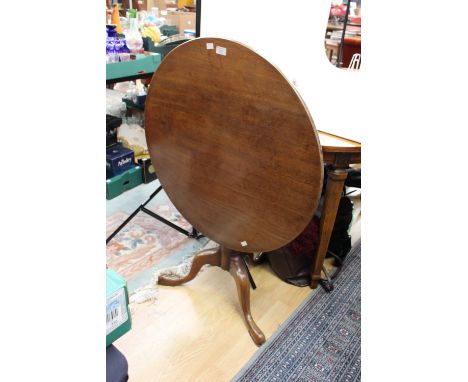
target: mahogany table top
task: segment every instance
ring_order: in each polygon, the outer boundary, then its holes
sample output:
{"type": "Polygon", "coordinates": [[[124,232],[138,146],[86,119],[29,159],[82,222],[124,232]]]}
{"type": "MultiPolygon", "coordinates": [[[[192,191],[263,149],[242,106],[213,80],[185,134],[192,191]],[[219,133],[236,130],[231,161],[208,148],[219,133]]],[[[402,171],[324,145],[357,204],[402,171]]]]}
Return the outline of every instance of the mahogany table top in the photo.
{"type": "Polygon", "coordinates": [[[184,217],[198,230],[214,241],[230,249],[245,252],[256,252],[276,249],[293,240],[305,227],[313,215],[322,189],[323,165],[320,142],[312,119],[300,96],[279,70],[262,57],[242,44],[220,38],[199,38],[180,45],[164,58],[152,79],[145,106],[145,129],[151,159],[163,187],[171,200],[184,217]]]}

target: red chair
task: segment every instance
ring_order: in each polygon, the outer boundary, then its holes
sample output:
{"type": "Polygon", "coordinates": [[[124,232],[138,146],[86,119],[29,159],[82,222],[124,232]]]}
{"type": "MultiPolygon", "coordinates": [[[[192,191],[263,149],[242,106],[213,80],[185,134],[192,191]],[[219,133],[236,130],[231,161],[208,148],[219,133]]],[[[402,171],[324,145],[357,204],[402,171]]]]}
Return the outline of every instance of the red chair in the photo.
{"type": "Polygon", "coordinates": [[[361,38],[359,37],[345,37],[344,40],[342,50],[343,48],[342,58],[342,62],[341,66],[342,68],[346,68],[348,67],[353,55],[356,53],[361,53],[361,38]]]}

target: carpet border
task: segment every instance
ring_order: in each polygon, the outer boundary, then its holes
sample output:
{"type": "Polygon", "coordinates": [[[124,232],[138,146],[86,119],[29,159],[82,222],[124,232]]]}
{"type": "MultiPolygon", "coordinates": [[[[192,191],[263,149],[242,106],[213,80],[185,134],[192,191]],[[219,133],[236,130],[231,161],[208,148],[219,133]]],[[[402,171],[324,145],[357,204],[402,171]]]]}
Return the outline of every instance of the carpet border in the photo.
{"type": "MultiPolygon", "coordinates": [[[[269,346],[281,333],[285,326],[293,320],[296,315],[309,301],[309,294],[304,300],[290,315],[279,327],[267,340],[263,346],[269,346]]],[[[231,382],[237,382],[242,375],[259,357],[263,350],[262,346],[260,346],[251,357],[247,363],[238,371],[230,381],[231,382]]],[[[353,246],[348,255],[349,257],[356,249],[361,247],[361,238],[359,238],[353,246]]],[[[316,289],[310,293],[314,293],[310,299],[314,299],[319,293],[323,294],[326,293],[320,286],[316,289]]],[[[308,289],[308,286],[304,287],[308,289]]]]}

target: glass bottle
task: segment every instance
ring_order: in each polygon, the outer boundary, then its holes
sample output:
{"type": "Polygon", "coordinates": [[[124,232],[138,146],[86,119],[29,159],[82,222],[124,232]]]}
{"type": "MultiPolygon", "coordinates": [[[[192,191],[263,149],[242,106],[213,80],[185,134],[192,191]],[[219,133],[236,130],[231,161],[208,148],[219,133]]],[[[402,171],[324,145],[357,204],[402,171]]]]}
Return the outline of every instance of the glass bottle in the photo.
{"type": "Polygon", "coordinates": [[[142,49],[143,45],[143,40],[138,28],[138,20],[136,17],[136,10],[130,10],[129,13],[130,26],[128,30],[125,34],[126,44],[132,53],[138,53],[142,49]]]}

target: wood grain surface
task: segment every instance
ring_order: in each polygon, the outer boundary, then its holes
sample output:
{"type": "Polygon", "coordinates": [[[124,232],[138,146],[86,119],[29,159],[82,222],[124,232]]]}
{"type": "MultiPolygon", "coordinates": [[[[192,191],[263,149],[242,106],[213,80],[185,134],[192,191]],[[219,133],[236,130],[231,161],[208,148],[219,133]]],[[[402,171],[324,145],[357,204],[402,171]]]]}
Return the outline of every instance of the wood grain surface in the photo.
{"type": "MultiPolygon", "coordinates": [[[[206,269],[189,283],[179,287],[161,286],[157,302],[132,305],[132,330],[116,341],[115,345],[127,358],[129,366],[129,382],[228,382],[244,365],[258,348],[251,339],[240,316],[242,309],[239,303],[236,285],[229,274],[218,267],[211,267],[206,269]]],[[[258,288],[251,291],[251,312],[266,336],[270,337],[308,295],[315,292],[308,288],[300,288],[280,281],[268,265],[264,264],[250,267],[258,288]]]]}
{"type": "Polygon", "coordinates": [[[356,141],[351,140],[346,138],[337,136],[326,132],[318,131],[320,143],[323,151],[334,152],[348,153],[361,152],[361,143],[356,141]]]}
{"type": "Polygon", "coordinates": [[[243,252],[253,252],[273,250],[293,240],[304,228],[314,213],[322,187],[323,171],[321,148],[312,118],[299,95],[278,69],[252,50],[236,42],[215,38],[199,38],[180,45],[163,60],[152,79],[145,106],[145,120],[146,136],[152,161],[162,185],[174,205],[191,224],[211,239],[228,248],[243,252]],[[213,44],[213,49],[208,49],[208,44],[213,44]]]}

